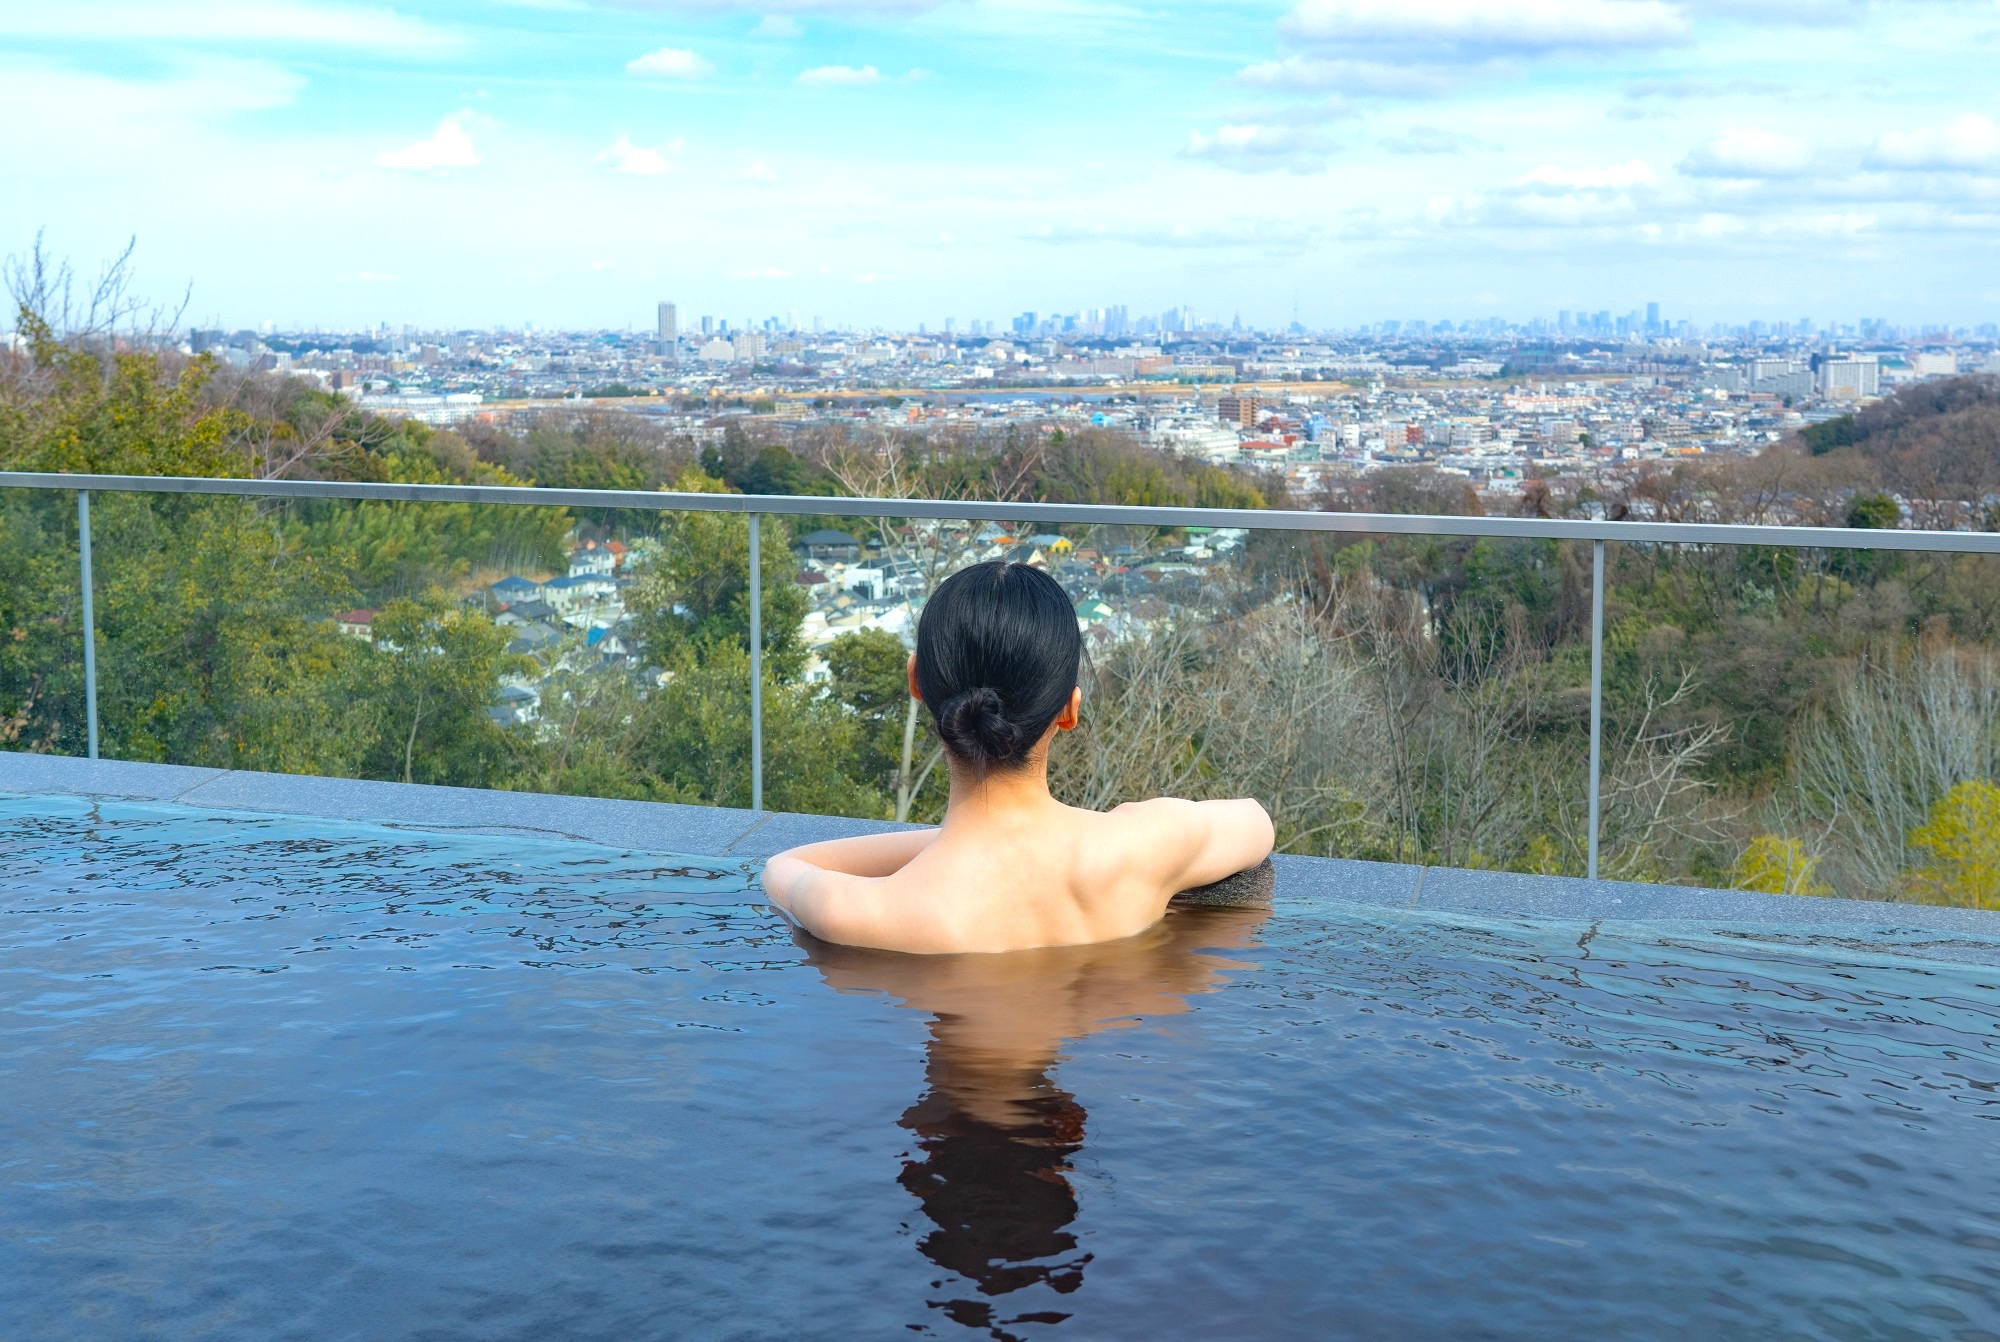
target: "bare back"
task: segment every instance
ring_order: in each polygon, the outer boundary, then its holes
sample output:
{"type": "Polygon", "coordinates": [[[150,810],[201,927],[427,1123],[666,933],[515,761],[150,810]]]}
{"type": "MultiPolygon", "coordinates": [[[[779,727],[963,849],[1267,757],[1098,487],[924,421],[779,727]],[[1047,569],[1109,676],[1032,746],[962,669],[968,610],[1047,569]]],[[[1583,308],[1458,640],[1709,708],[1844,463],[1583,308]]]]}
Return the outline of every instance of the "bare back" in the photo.
{"type": "Polygon", "coordinates": [[[1256,865],[1272,850],[1272,825],[1260,805],[1250,800],[1194,802],[1167,798],[1124,804],[1105,814],[1066,806],[1050,797],[1040,777],[956,795],[943,827],[811,845],[774,857],[764,873],[766,890],[807,932],[836,943],[923,953],[1001,951],[1102,942],[1136,934],[1160,920],[1172,895],[1256,865]]]}

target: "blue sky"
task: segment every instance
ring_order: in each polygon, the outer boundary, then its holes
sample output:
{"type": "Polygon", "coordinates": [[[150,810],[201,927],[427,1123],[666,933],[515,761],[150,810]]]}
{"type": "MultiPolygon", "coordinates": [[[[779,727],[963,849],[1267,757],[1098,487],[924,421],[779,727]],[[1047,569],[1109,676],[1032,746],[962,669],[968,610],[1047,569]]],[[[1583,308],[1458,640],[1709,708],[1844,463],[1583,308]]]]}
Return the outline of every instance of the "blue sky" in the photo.
{"type": "Polygon", "coordinates": [[[19,254],[44,227],[50,249],[88,264],[137,235],[142,277],[160,295],[193,283],[192,317],[246,324],[645,325],[658,298],[737,320],[774,314],[896,326],[1125,303],[1136,313],[1186,303],[1207,315],[1336,324],[1391,318],[1523,317],[1660,301],[1669,318],[2000,320],[2000,0],[1295,0],[1291,3],[1100,3],[1096,0],[436,0],[351,4],[328,0],[8,0],[0,24],[0,251],[19,254]]]}

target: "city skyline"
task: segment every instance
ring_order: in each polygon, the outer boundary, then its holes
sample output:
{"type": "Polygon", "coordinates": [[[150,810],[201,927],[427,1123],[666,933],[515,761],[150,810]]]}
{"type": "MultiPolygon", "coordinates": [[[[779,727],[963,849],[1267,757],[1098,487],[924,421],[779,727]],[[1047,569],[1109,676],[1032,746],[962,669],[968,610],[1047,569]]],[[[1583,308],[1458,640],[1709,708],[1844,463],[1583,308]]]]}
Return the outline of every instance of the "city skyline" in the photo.
{"type": "Polygon", "coordinates": [[[1692,324],[1881,316],[1901,325],[1980,325],[2000,310],[2000,101],[1987,74],[2000,56],[2000,4],[1963,2],[1544,0],[1485,7],[1462,0],[1298,0],[1293,4],[1128,6],[1048,0],[829,0],[341,4],[199,0],[167,10],[104,0],[12,16],[0,45],[0,108],[15,126],[60,126],[0,144],[0,251],[20,256],[45,226],[49,249],[88,270],[136,234],[141,289],[164,296],[192,283],[191,321],[353,330],[383,319],[430,327],[641,328],[662,298],[693,314],[819,314],[830,324],[898,329],[1121,304],[1154,314],[1179,305],[1258,329],[1338,329],[1387,320],[1552,319],[1560,308],[1622,312],[1655,300],[1692,324]]]}

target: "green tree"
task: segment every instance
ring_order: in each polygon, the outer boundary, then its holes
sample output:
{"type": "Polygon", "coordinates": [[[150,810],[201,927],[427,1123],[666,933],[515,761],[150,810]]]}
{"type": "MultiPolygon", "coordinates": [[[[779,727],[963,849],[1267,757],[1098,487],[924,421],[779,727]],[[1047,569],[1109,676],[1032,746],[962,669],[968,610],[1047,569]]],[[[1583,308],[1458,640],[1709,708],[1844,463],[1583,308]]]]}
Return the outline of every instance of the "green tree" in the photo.
{"type": "MultiPolygon", "coordinates": [[[[749,644],[749,587],[748,518],[741,514],[699,512],[669,515],[656,546],[636,563],[637,579],[626,596],[637,634],[648,654],[662,666],[676,665],[684,649],[703,649],[729,642],[747,651],[749,644]]],[[[805,655],[799,629],[810,603],[796,580],[790,529],[782,517],[765,516],[761,524],[761,618],[765,664],[780,681],[794,680],[803,672],[805,655]]],[[[721,482],[690,468],[674,486],[681,492],[726,492],[721,482]]]]}
{"type": "Polygon", "coordinates": [[[106,495],[95,510],[100,706],[106,752],[118,758],[250,768],[280,760],[296,767],[299,753],[276,747],[271,732],[295,739],[329,711],[345,716],[335,695],[330,703],[315,673],[348,663],[350,655],[326,616],[353,596],[338,556],[330,565],[304,550],[248,500],[106,495]]]}
{"type": "Polygon", "coordinates": [[[1982,778],[1959,782],[1934,804],[1926,823],[1909,834],[1911,846],[1929,852],[1930,861],[1915,873],[1917,889],[1936,902],[1981,908],[2000,907],[2000,786],[1982,778]]]}
{"type": "MultiPolygon", "coordinates": [[[[866,630],[836,637],[825,653],[833,696],[853,714],[861,728],[855,772],[886,793],[895,792],[904,763],[904,740],[914,705],[907,686],[907,650],[900,639],[884,630],[866,630]]],[[[927,756],[932,748],[928,716],[918,713],[917,731],[911,731],[913,752],[927,756]]],[[[920,756],[911,767],[921,766],[920,756]]]]}
{"type": "Polygon", "coordinates": [[[370,776],[462,786],[491,786],[509,776],[520,758],[521,736],[497,724],[489,714],[502,675],[530,670],[528,659],[505,652],[509,636],[483,614],[455,604],[444,592],[432,591],[419,600],[397,599],[377,613],[373,626],[374,653],[363,686],[382,722],[364,766],[370,776]]]}
{"type": "MultiPolygon", "coordinates": [[[[311,551],[344,550],[354,557],[354,578],[367,600],[419,594],[432,587],[460,583],[479,568],[559,571],[565,564],[564,539],[573,525],[567,511],[555,508],[408,502],[366,502],[313,504],[298,509],[301,542],[311,551]]],[[[373,464],[381,479],[401,483],[476,483],[512,485],[521,483],[501,468],[481,463],[466,454],[443,462],[429,448],[438,438],[427,434],[414,441],[400,440],[375,456],[373,464]]]]}
{"type": "Polygon", "coordinates": [[[1848,414],[1807,427],[1799,432],[1811,456],[1823,455],[1840,447],[1852,445],[1860,441],[1864,435],[1858,426],[1854,415],[1848,414]]]}
{"type": "Polygon", "coordinates": [[[1772,834],[1761,834],[1753,839],[1733,865],[1730,872],[1732,888],[1770,893],[1824,896],[1832,893],[1831,888],[1816,879],[1820,859],[1808,852],[1800,840],[1772,834]]]}
{"type": "Polygon", "coordinates": [[[9,358],[0,383],[0,470],[195,476],[244,476],[252,465],[237,436],[247,421],[240,411],[210,402],[203,394],[216,368],[207,354],[183,361],[145,350],[111,351],[108,340],[89,343],[59,338],[44,315],[22,305],[15,318],[27,349],[9,358]]]}
{"type": "Polygon", "coordinates": [[[1849,528],[1866,529],[1897,529],[1902,521],[1902,510],[1897,501],[1887,494],[1875,493],[1859,495],[1852,502],[1846,516],[1846,524],[1849,528]]]}

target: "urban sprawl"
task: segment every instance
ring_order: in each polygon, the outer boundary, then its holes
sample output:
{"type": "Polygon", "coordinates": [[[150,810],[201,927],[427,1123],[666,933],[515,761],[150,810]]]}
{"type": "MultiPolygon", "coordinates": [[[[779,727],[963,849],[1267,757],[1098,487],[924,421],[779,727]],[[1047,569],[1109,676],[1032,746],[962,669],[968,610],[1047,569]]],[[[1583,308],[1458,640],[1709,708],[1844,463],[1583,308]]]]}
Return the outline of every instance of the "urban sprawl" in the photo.
{"type": "MultiPolygon", "coordinates": [[[[194,330],[188,347],[232,365],[311,379],[377,412],[443,426],[481,420],[503,425],[570,407],[637,415],[694,444],[719,444],[734,424],[768,441],[818,425],[921,433],[1110,428],[1181,455],[1281,474],[1292,497],[1309,497],[1340,478],[1414,464],[1464,479],[1493,512],[1518,504],[1526,480],[1608,476],[1677,458],[1754,453],[1790,432],[1846,413],[1911,381],[2000,369],[2000,328],[1900,329],[1878,319],[1825,327],[1805,320],[1702,330],[1661,318],[1657,303],[1625,316],[1569,312],[1524,326],[1499,322],[1383,322],[1362,330],[1255,332],[1203,322],[1184,309],[1134,321],[1119,307],[1056,317],[1024,312],[1001,329],[986,321],[911,332],[832,331],[777,318],[741,325],[704,316],[683,327],[675,304],[662,302],[645,332],[378,328],[345,334],[194,330]]],[[[906,638],[933,569],[1004,555],[1050,568],[1073,593],[1081,626],[1101,641],[1140,636],[1171,613],[1175,578],[1194,577],[1242,545],[1242,533],[1193,531],[1168,553],[989,526],[917,525],[898,544],[826,530],[799,539],[799,579],[813,596],[803,632],[818,680],[827,644],[843,633],[879,628],[906,638]]],[[[548,671],[638,662],[622,600],[633,558],[622,539],[577,537],[569,572],[541,579],[511,575],[485,591],[489,607],[548,671]]],[[[512,677],[493,716],[505,721],[536,720],[541,677],[512,677]]],[[[343,616],[342,630],[367,639],[371,611],[343,616]]]]}
{"type": "Polygon", "coordinates": [[[913,332],[827,331],[775,317],[740,325],[706,315],[683,327],[675,304],[664,303],[646,332],[423,331],[402,327],[338,334],[195,330],[190,345],[229,362],[314,378],[374,411],[441,424],[537,413],[563,401],[595,401],[649,417],[699,443],[719,436],[736,415],[760,418],[764,429],[855,421],[922,429],[1087,425],[1123,429],[1162,449],[1285,473],[1295,493],[1310,494],[1325,476],[1420,463],[1465,478],[1483,494],[1518,494],[1523,479],[1664,458],[1754,452],[1802,426],[1839,415],[1910,380],[2000,369],[2000,328],[1902,329],[1880,319],[1824,326],[1805,320],[1705,329],[1661,318],[1658,303],[1624,316],[1563,311],[1553,321],[1381,322],[1360,331],[1263,333],[1204,323],[1185,308],[1134,321],[1119,307],[1054,317],[1022,312],[1003,331],[987,321],[913,332]]]}

